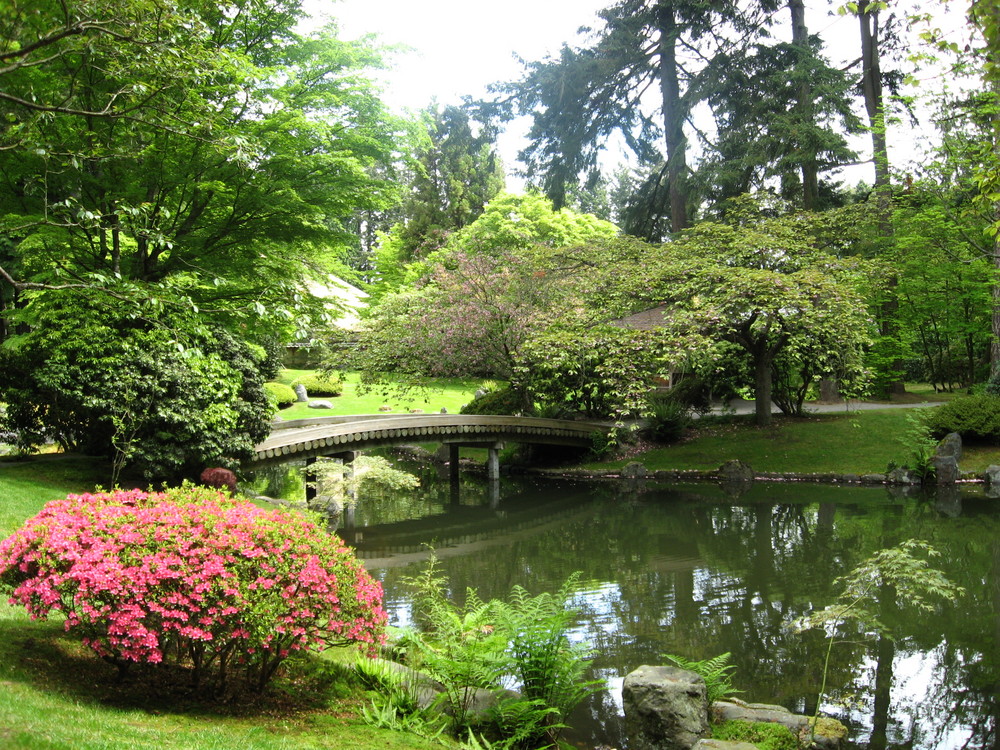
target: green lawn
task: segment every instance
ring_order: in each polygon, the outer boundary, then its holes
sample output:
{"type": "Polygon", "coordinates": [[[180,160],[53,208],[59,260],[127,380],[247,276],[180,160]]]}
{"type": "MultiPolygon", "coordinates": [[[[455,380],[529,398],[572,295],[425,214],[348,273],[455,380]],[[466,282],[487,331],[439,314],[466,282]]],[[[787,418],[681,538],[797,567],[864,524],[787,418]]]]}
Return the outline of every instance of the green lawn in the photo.
{"type": "MultiPolygon", "coordinates": [[[[902,465],[910,459],[909,451],[901,439],[909,427],[907,420],[910,409],[896,409],[820,415],[799,419],[777,417],[770,428],[755,427],[750,416],[735,418],[728,422],[711,421],[697,425],[689,438],[677,444],[648,450],[624,460],[586,464],[585,469],[618,469],[630,460],[641,461],[649,470],[672,469],[715,469],[729,459],[740,459],[759,472],[884,473],[890,460],[902,465]]],[[[965,471],[979,471],[991,464],[1000,464],[1000,446],[966,446],[960,466],[965,471]]]]}
{"type": "MultiPolygon", "coordinates": [[[[417,408],[426,412],[440,412],[443,407],[450,413],[458,413],[462,406],[471,401],[482,380],[471,378],[444,378],[434,379],[432,388],[416,391],[404,397],[393,393],[370,392],[364,393],[359,392],[358,374],[347,373],[343,395],[336,397],[316,396],[317,399],[329,400],[335,405],[332,410],[311,409],[304,403],[297,403],[279,412],[277,417],[286,420],[328,415],[378,414],[387,405],[392,413],[406,413],[417,408]]],[[[289,385],[298,377],[309,371],[285,369],[276,380],[289,385]]]]}

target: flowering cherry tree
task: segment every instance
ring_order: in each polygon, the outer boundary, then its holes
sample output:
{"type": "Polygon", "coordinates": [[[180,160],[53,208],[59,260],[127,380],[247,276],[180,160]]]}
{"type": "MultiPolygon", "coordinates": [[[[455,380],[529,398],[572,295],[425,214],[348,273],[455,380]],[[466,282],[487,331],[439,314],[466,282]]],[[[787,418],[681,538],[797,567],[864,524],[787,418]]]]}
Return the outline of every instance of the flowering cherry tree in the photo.
{"type": "Polygon", "coordinates": [[[221,689],[230,675],[238,672],[254,687],[261,690],[290,652],[352,642],[369,651],[382,641],[387,617],[382,605],[382,590],[343,543],[301,515],[264,509],[231,499],[214,490],[187,486],[162,492],[124,491],[69,496],[49,504],[0,545],[0,588],[10,593],[10,603],[23,605],[34,618],[46,618],[54,609],[65,616],[65,629],[81,632],[88,647],[123,667],[132,662],[151,664],[172,662],[190,665],[196,685],[211,676],[221,689]]]}

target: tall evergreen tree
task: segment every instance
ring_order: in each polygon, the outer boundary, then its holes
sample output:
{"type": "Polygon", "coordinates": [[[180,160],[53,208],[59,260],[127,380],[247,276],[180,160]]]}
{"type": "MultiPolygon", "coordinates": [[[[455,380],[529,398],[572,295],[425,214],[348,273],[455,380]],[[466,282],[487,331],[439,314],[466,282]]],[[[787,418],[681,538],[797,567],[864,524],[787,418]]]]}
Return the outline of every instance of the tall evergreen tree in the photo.
{"type": "MultiPolygon", "coordinates": [[[[599,170],[599,153],[610,136],[618,132],[643,164],[663,163],[653,178],[646,181],[646,214],[667,214],[671,232],[689,225],[692,200],[685,124],[697,100],[697,79],[706,72],[705,59],[711,59],[722,42],[712,33],[725,23],[742,31],[760,22],[744,17],[729,0],[706,3],[693,0],[621,0],[599,13],[603,26],[591,33],[589,45],[578,48],[564,46],[558,56],[526,64],[526,73],[520,80],[496,86],[498,111],[508,117],[528,114],[533,119],[528,146],[521,154],[529,178],[537,179],[546,195],[559,207],[567,202],[567,186],[583,175],[594,176],[599,170]]],[[[647,234],[657,229],[650,223],[647,234]]]]}

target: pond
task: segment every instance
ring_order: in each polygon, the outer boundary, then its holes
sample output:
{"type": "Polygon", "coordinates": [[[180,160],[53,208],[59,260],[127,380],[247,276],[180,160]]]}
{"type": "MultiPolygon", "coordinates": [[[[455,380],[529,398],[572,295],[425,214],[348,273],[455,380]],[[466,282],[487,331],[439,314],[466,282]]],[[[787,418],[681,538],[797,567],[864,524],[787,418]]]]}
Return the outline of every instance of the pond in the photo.
{"type": "Polygon", "coordinates": [[[406,625],[412,621],[411,602],[401,579],[418,571],[433,545],[456,598],[472,586],[484,598],[505,598],[515,583],[535,593],[554,591],[574,572],[582,574],[573,602],[582,613],[574,636],[593,645],[592,671],[609,685],[569,719],[574,745],[625,748],[620,688],[626,674],[643,664],[666,664],[665,653],[700,661],[730,651],[741,698],[810,713],[815,709],[827,645],[823,631],[797,632],[788,626],[800,616],[831,603],[839,590],[834,581],[873,553],[911,537],[928,541],[943,554],[934,564],[967,590],[961,601],[928,614],[900,607],[887,596],[879,614],[890,635],[862,631],[833,646],[822,710],[848,724],[855,748],[993,748],[997,740],[1000,674],[1000,505],[973,486],[943,495],[908,497],[880,488],[757,482],[744,492],[727,491],[716,485],[625,484],[616,481],[574,482],[505,477],[497,488],[464,475],[456,494],[440,471],[424,466],[421,490],[362,497],[352,514],[337,521],[341,533],[384,586],[391,624],[406,625]]]}

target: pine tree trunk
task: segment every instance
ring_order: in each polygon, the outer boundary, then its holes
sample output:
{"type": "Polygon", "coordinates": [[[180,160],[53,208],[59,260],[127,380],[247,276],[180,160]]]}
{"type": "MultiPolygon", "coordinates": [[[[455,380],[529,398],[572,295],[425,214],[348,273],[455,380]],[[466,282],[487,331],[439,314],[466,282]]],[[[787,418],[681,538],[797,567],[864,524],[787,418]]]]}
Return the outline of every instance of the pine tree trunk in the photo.
{"type": "MultiPolygon", "coordinates": [[[[802,178],[802,205],[804,210],[811,211],[818,209],[818,168],[816,156],[812,143],[805,143],[801,138],[797,144],[803,153],[800,167],[802,178]]],[[[798,57],[797,63],[810,54],[808,46],[808,29],[805,23],[805,10],[803,0],[789,0],[788,6],[792,16],[792,43],[796,50],[798,57]]],[[[808,132],[814,126],[813,97],[808,78],[800,73],[796,96],[796,106],[800,120],[803,124],[808,123],[810,127],[803,132],[808,132]]]]}
{"type": "Polygon", "coordinates": [[[671,232],[678,232],[688,226],[687,209],[687,178],[686,143],[683,131],[684,117],[680,95],[679,71],[676,59],[676,43],[680,33],[672,3],[660,2],[657,7],[657,22],[659,33],[659,74],[662,103],[662,113],[665,137],[671,222],[671,232]]]}
{"type": "MultiPolygon", "coordinates": [[[[869,10],[871,4],[869,0],[860,0],[857,11],[860,24],[862,55],[862,88],[872,141],[872,148],[875,177],[876,208],[879,234],[887,239],[894,235],[891,220],[891,190],[887,144],[883,89],[881,76],[877,10],[869,10]]],[[[882,306],[881,334],[885,337],[898,337],[898,326],[896,320],[899,304],[896,294],[897,280],[894,276],[888,280],[886,299],[882,306]]],[[[905,385],[900,374],[888,383],[888,395],[905,393],[905,385]]],[[[896,373],[902,373],[903,365],[901,359],[892,362],[892,370],[896,373]]]]}

